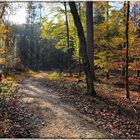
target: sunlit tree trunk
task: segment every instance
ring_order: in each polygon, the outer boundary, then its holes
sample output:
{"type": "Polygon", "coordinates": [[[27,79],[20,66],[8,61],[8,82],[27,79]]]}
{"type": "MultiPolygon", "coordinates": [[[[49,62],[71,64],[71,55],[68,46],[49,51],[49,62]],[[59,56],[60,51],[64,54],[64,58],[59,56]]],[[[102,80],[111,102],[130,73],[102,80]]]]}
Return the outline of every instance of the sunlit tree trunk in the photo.
{"type": "MultiPolygon", "coordinates": [[[[81,59],[80,49],[79,50],[78,63],[79,64],[78,67],[78,75],[81,76],[82,69],[81,66],[82,66],[81,63],[82,60],[81,59]]],[[[81,19],[81,4],[79,2],[78,6],[78,10],[79,16],[81,19]]],[[[78,47],[80,48],[80,46],[78,47]]],[[[79,43],[79,45],[80,45],[80,44],[79,43]]]]}
{"type": "Polygon", "coordinates": [[[82,25],[81,21],[79,17],[75,3],[76,2],[69,2],[70,8],[74,21],[75,25],[77,29],[78,35],[80,42],[80,53],[81,51],[82,60],[84,65],[86,77],[87,87],[87,91],[88,95],[93,96],[97,95],[96,94],[94,87],[93,79],[93,75],[90,65],[88,58],[87,51],[86,41],[82,25]]]}
{"type": "Polygon", "coordinates": [[[126,98],[130,99],[128,98],[130,98],[129,89],[129,75],[128,66],[129,58],[128,54],[129,44],[129,33],[128,35],[129,29],[129,21],[130,7],[130,1],[128,1],[127,4],[127,8],[126,23],[126,29],[125,33],[126,39],[126,52],[125,67],[125,82],[126,94],[126,98]]]}

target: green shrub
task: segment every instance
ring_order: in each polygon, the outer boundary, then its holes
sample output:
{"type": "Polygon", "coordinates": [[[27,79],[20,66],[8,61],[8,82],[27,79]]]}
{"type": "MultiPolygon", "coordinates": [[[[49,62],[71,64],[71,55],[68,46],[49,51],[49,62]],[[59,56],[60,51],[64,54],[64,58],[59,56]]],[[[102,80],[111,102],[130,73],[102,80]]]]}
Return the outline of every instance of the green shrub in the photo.
{"type": "Polygon", "coordinates": [[[56,80],[60,78],[60,74],[56,72],[54,72],[48,75],[48,79],[52,80],[56,80]]]}

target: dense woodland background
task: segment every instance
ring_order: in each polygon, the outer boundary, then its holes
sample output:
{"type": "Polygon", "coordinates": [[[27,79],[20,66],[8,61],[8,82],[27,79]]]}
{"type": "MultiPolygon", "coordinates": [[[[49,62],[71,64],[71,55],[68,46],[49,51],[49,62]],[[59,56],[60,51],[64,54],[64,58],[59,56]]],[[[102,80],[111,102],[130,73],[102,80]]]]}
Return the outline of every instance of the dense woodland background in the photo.
{"type": "Polygon", "coordinates": [[[64,2],[58,3],[58,5],[51,9],[52,19],[47,14],[49,13],[43,13],[43,8],[42,4],[38,3],[28,2],[26,7],[27,9],[27,22],[24,24],[14,24],[9,21],[4,19],[4,16],[6,16],[6,11],[12,10],[10,11],[13,12],[12,6],[15,3],[1,3],[1,47],[0,51],[1,53],[1,57],[0,61],[5,70],[12,69],[19,65],[26,69],[41,70],[56,70],[61,72],[65,71],[71,73],[69,74],[76,73],[79,75],[84,71],[84,64],[88,60],[83,60],[85,56],[84,54],[86,50],[82,48],[84,48],[82,41],[86,40],[83,39],[81,34],[83,34],[83,37],[87,36],[87,54],[89,58],[90,68],[96,76],[96,81],[98,76],[104,75],[109,80],[110,75],[114,74],[117,76],[125,76],[126,72],[126,86],[128,89],[128,75],[138,77],[140,76],[139,47],[139,38],[140,34],[139,29],[139,2],[134,2],[130,4],[125,2],[109,2],[94,2],[94,7],[88,8],[86,10],[86,5],[84,2],[76,3],[75,6],[78,9],[73,9],[73,5],[69,7],[68,3],[64,2]],[[76,27],[79,28],[81,39],[83,40],[79,41],[77,32],[76,27]],[[77,16],[74,12],[75,19],[73,20],[72,14],[71,14],[73,10],[79,14],[77,16]],[[76,22],[82,23],[81,30],[78,24],[73,22],[81,18],[76,22]],[[120,6],[118,8],[115,7],[115,4],[120,6]],[[74,25],[77,24],[78,27],[74,25]]]}
{"type": "MultiPolygon", "coordinates": [[[[99,2],[60,2],[54,3],[40,2],[25,2],[27,15],[26,19],[26,23],[22,24],[13,23],[8,19],[8,15],[13,14],[17,10],[12,7],[18,2],[0,2],[0,74],[1,88],[2,86],[2,80],[8,76],[10,76],[24,73],[30,70],[37,72],[47,72],[53,71],[56,77],[62,76],[75,77],[78,79],[76,85],[86,80],[86,94],[95,97],[101,96],[96,89],[99,83],[104,84],[113,85],[114,91],[112,92],[116,92],[118,97],[122,95],[125,100],[132,100],[137,104],[138,108],[133,108],[134,112],[139,110],[140,88],[140,2],[119,2],[101,1],[99,2]],[[48,8],[49,13],[44,10],[44,7],[48,8]],[[121,91],[117,89],[122,89],[121,91]]],[[[107,92],[112,96],[110,92],[110,87],[107,87],[107,92]]],[[[102,95],[106,91],[102,89],[102,95]]],[[[19,3],[17,7],[23,4],[19,3]]],[[[0,90],[2,94],[2,87],[0,90]]]]}

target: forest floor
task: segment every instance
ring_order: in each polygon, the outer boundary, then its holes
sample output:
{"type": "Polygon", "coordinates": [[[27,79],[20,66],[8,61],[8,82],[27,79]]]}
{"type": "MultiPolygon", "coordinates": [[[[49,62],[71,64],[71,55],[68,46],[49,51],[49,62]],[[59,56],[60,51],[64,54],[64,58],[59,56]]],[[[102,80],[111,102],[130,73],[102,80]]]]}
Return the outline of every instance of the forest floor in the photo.
{"type": "Polygon", "coordinates": [[[140,138],[140,113],[139,90],[134,92],[131,101],[124,99],[125,95],[120,87],[116,90],[110,85],[111,81],[108,83],[106,82],[106,86],[103,84],[105,81],[101,80],[96,83],[96,92],[101,95],[95,98],[89,97],[85,94],[86,92],[85,84],[84,80],[76,77],[63,76],[56,73],[45,73],[41,72],[36,74],[23,76],[18,83],[18,90],[12,99],[6,104],[8,104],[5,111],[3,108],[5,120],[0,119],[0,131],[4,133],[1,137],[14,137],[51,138],[140,138]]]}

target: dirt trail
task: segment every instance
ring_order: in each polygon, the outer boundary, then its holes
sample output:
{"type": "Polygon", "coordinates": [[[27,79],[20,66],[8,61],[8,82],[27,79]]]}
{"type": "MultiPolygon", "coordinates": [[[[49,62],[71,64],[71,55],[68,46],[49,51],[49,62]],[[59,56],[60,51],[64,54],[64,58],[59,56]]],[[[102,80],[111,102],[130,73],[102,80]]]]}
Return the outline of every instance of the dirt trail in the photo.
{"type": "Polygon", "coordinates": [[[22,81],[22,87],[20,90],[18,94],[21,95],[21,98],[26,105],[31,109],[36,116],[40,117],[44,120],[43,127],[42,126],[40,130],[38,130],[39,136],[41,138],[106,138],[108,137],[106,133],[101,131],[95,127],[96,122],[91,118],[86,117],[79,113],[74,108],[69,105],[65,104],[60,101],[59,97],[56,92],[51,89],[50,88],[41,86],[37,79],[33,78],[28,78],[22,81]]]}

